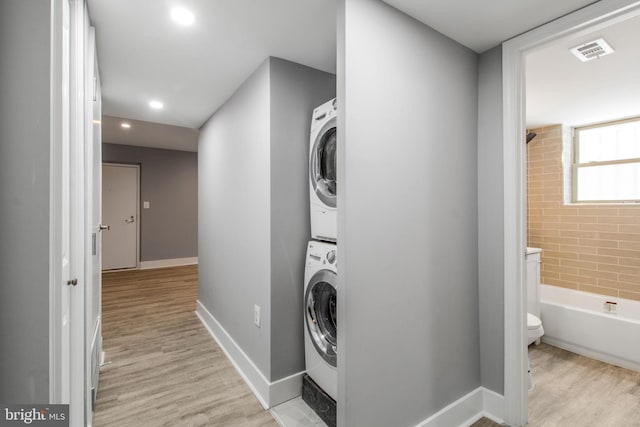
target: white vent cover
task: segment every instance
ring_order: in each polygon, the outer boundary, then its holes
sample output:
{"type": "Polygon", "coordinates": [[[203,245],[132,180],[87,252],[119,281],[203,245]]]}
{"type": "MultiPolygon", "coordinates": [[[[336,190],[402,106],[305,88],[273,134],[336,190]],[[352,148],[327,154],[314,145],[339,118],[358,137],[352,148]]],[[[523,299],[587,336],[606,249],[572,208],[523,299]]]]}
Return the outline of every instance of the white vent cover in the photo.
{"type": "Polygon", "coordinates": [[[614,49],[602,38],[593,41],[587,42],[579,46],[575,47],[570,50],[577,58],[584,62],[594,59],[598,59],[600,57],[614,52],[614,49]]]}

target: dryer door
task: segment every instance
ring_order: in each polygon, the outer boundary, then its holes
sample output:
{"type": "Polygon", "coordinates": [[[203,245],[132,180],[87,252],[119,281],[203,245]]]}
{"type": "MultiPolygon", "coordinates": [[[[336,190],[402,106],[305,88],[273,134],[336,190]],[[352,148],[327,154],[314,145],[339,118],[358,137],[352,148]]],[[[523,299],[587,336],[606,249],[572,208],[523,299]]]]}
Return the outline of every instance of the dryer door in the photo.
{"type": "Polygon", "coordinates": [[[323,359],[332,366],[336,367],[337,334],[336,311],[336,291],[335,284],[337,281],[337,276],[333,271],[327,270],[321,270],[314,274],[306,287],[305,302],[305,313],[306,325],[310,336],[315,348],[323,359]]]}
{"type": "Polygon", "coordinates": [[[336,150],[337,146],[336,131],[336,117],[332,117],[321,129],[317,136],[311,151],[310,160],[310,181],[314,191],[318,197],[326,206],[336,208],[336,150]]]}

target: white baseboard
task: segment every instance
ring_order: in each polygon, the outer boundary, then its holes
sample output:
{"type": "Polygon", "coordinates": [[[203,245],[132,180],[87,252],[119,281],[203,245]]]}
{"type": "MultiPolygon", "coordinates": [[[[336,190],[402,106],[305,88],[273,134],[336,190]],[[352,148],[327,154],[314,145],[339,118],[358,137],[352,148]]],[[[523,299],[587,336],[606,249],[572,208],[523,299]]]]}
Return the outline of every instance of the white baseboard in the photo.
{"type": "Polygon", "coordinates": [[[263,407],[267,409],[301,395],[303,371],[273,382],[269,381],[207,309],[203,306],[201,302],[197,300],[196,314],[202,322],[241,376],[245,381],[263,407]]]}
{"type": "Polygon", "coordinates": [[[482,393],[482,388],[479,387],[466,395],[448,405],[417,425],[416,427],[458,426],[467,426],[481,418],[481,414],[483,410],[482,393]]]}
{"type": "Polygon", "coordinates": [[[483,417],[486,417],[498,423],[502,423],[503,401],[504,397],[483,387],[479,387],[439,411],[417,425],[416,427],[427,427],[450,426],[468,427],[483,417]]]}
{"type": "Polygon", "coordinates": [[[583,356],[634,371],[640,372],[640,363],[635,362],[596,350],[571,343],[561,339],[544,335],[542,338],[542,342],[583,356]]]}
{"type": "MultiPolygon", "coordinates": [[[[297,397],[301,394],[303,371],[285,378],[272,382],[268,380],[207,309],[198,300],[196,311],[197,315],[247,384],[263,407],[268,409],[297,397]]],[[[453,426],[468,427],[483,417],[488,418],[499,424],[503,423],[504,411],[504,397],[483,387],[479,387],[439,411],[420,423],[415,427],[428,427],[453,426]]]]}
{"type": "Polygon", "coordinates": [[[504,396],[483,387],[482,386],[483,394],[483,411],[482,416],[487,418],[499,424],[503,424],[504,422],[505,411],[504,404],[504,396]]]}
{"type": "Polygon", "coordinates": [[[161,268],[181,266],[198,264],[198,257],[190,257],[186,258],[166,259],[159,260],[145,261],[141,261],[139,267],[140,270],[152,269],[161,268]]]}

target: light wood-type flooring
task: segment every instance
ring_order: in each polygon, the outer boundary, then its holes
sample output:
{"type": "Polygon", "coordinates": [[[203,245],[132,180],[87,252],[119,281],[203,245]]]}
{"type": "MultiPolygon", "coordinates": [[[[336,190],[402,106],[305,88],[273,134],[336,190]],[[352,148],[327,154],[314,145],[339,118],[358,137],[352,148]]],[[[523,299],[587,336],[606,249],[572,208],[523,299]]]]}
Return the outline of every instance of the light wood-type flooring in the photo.
{"type": "MultiPolygon", "coordinates": [[[[529,427],[640,427],[640,373],[608,364],[572,353],[543,343],[529,348],[529,354],[535,387],[529,394],[529,427]]],[[[494,427],[500,425],[483,418],[472,427],[494,427]]]]}
{"type": "Polygon", "coordinates": [[[93,424],[96,427],[215,426],[278,427],[268,411],[264,410],[194,313],[197,294],[197,266],[109,273],[103,275],[103,334],[107,365],[102,367],[93,424]]]}
{"type": "Polygon", "coordinates": [[[529,426],[534,427],[550,427],[554,426],[581,427],[640,427],[640,373],[615,366],[581,356],[543,343],[536,347],[530,347],[530,359],[535,387],[529,394],[529,426]]]}
{"type": "MultiPolygon", "coordinates": [[[[264,410],[194,313],[197,294],[197,267],[191,266],[162,269],[111,273],[103,275],[103,335],[108,364],[102,367],[93,425],[97,427],[214,426],[235,427],[278,427],[270,413],[264,410]]],[[[536,387],[529,395],[529,427],[640,427],[640,373],[613,366],[544,344],[530,348],[530,358],[536,387]]],[[[487,419],[481,419],[473,427],[494,427],[499,425],[487,419]]]]}

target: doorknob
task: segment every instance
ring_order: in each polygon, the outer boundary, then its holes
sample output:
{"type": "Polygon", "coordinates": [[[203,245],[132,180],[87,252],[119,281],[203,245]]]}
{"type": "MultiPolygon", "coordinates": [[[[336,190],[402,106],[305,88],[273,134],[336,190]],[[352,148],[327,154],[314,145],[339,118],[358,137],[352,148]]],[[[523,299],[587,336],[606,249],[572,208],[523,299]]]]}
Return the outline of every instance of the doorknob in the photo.
{"type": "Polygon", "coordinates": [[[131,216],[129,217],[131,218],[125,219],[125,223],[131,223],[135,222],[135,219],[133,215],[131,216]]]}
{"type": "Polygon", "coordinates": [[[100,231],[109,230],[110,230],[110,226],[108,225],[99,224],[99,226],[98,226],[100,231]]]}

